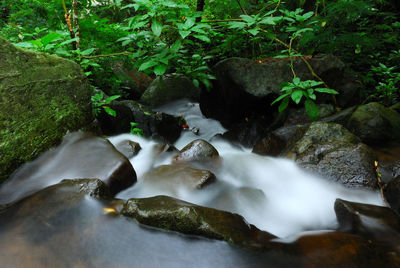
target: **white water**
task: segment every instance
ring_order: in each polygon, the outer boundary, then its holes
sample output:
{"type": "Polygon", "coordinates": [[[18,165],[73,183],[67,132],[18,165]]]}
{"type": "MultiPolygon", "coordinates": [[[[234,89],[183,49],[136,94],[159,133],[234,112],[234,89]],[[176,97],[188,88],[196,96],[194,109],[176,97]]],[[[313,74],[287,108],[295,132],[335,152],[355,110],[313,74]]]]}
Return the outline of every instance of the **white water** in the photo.
{"type": "Polygon", "coordinates": [[[122,199],[148,197],[162,194],[171,196],[200,205],[226,210],[240,214],[250,223],[262,229],[281,237],[286,237],[307,230],[334,229],[337,225],[334,209],[334,200],[338,198],[364,203],[383,205],[379,193],[356,190],[351,190],[300,170],[291,160],[260,156],[250,153],[249,149],[235,147],[221,139],[211,139],[215,134],[222,133],[226,130],[217,122],[203,117],[197,104],[181,101],[162,107],[158,110],[167,113],[184,116],[190,127],[195,127],[199,129],[199,136],[189,131],[185,132],[175,144],[179,150],[192,140],[200,138],[208,140],[216,147],[223,160],[221,166],[212,170],[217,178],[217,182],[200,190],[190,191],[177,187],[172,191],[165,189],[155,188],[150,184],[143,182],[142,178],[145,173],[153,168],[163,164],[170,164],[173,154],[165,154],[159,158],[154,147],[157,143],[129,134],[125,134],[108,138],[114,144],[127,139],[139,142],[142,148],[138,155],[130,159],[138,177],[138,182],[130,188],[118,194],[117,197],[122,199]]]}

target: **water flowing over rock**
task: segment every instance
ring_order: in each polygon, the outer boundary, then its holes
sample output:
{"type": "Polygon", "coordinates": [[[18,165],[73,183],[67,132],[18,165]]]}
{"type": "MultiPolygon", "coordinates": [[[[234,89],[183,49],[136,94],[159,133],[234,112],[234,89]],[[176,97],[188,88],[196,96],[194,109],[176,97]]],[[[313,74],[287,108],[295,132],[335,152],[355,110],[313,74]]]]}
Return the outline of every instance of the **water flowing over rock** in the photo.
{"type": "Polygon", "coordinates": [[[131,128],[131,122],[134,122],[138,124],[137,128],[143,129],[143,136],[163,140],[172,143],[177,140],[180,135],[182,129],[181,124],[181,118],[160,112],[155,112],[147,106],[134,101],[126,100],[124,101],[115,101],[109,106],[116,111],[117,115],[114,117],[103,112],[99,117],[101,127],[104,133],[108,135],[124,133],[128,133],[131,128]]]}
{"type": "Polygon", "coordinates": [[[15,47],[0,37],[0,135],[1,139],[0,146],[0,182],[8,178],[11,173],[23,163],[32,160],[40,154],[58,144],[67,131],[74,131],[87,126],[93,121],[90,100],[90,88],[85,75],[78,64],[68,60],[54,56],[23,50],[15,47]]]}
{"type": "Polygon", "coordinates": [[[149,106],[152,107],[160,106],[179,99],[186,98],[191,99],[197,101],[200,95],[200,88],[195,87],[191,80],[183,76],[179,76],[168,75],[161,77],[157,77],[149,86],[140,98],[140,102],[149,106]]]}
{"type": "Polygon", "coordinates": [[[377,181],[374,164],[375,156],[372,150],[367,146],[359,141],[361,140],[339,124],[329,123],[317,122],[311,124],[304,136],[297,142],[291,153],[295,154],[297,164],[310,171],[314,172],[331,180],[339,182],[348,187],[358,187],[377,188],[377,181]]]}
{"type": "Polygon", "coordinates": [[[136,182],[136,174],[131,164],[128,159],[115,149],[113,145],[107,140],[78,132],[67,135],[64,139],[63,143],[58,147],[45,153],[33,162],[26,164],[19,169],[11,176],[9,181],[0,188],[0,203],[6,203],[17,200],[46,186],[57,183],[63,179],[88,178],[97,178],[103,181],[110,189],[113,195],[130,186],[136,182]]]}
{"type": "Polygon", "coordinates": [[[275,237],[267,232],[261,231],[254,226],[247,223],[241,215],[199,206],[166,196],[156,196],[156,197],[141,199],[129,199],[121,212],[123,215],[133,217],[141,223],[155,227],[176,231],[186,234],[198,235],[210,238],[222,240],[245,247],[258,249],[266,247],[268,241],[275,237]]]}
{"type": "Polygon", "coordinates": [[[219,154],[217,150],[211,144],[206,141],[201,139],[198,139],[193,141],[188,144],[175,156],[173,160],[175,163],[198,162],[217,162],[219,159],[219,154]]]}
{"type": "Polygon", "coordinates": [[[360,106],[357,109],[352,115],[346,125],[348,129],[356,135],[361,138],[361,140],[367,144],[383,144],[392,141],[400,141],[400,114],[396,111],[392,109],[375,102],[373,102],[368,104],[360,106]]]}

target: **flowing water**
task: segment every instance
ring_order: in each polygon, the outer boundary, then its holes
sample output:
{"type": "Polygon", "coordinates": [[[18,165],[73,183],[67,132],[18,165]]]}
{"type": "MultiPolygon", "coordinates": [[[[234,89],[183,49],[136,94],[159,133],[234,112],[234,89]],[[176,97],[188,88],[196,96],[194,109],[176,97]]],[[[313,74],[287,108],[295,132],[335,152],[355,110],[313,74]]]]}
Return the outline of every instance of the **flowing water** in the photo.
{"type": "MultiPolygon", "coordinates": [[[[79,201],[78,205],[63,210],[63,204],[58,193],[43,194],[32,201],[26,197],[33,191],[58,182],[51,179],[54,173],[46,177],[46,169],[69,175],[76,172],[56,161],[58,167],[45,166],[32,179],[18,183],[9,182],[0,188],[0,199],[2,204],[24,197],[23,202],[18,204],[14,209],[0,213],[0,259],[6,267],[133,267],[216,267],[263,267],[267,261],[271,264],[281,261],[280,265],[286,267],[290,264],[290,259],[281,257],[277,258],[265,255],[254,255],[230,246],[224,242],[180,235],[173,232],[161,232],[135,224],[123,217],[111,217],[103,213],[104,202],[85,198],[79,201]],[[43,204],[50,204],[50,213],[48,207],[43,204]],[[50,217],[55,210],[57,215],[50,217]]],[[[139,154],[129,159],[137,174],[138,182],[131,187],[119,193],[116,197],[122,199],[148,197],[162,194],[171,196],[203,206],[212,207],[241,214],[250,223],[287,241],[305,231],[318,230],[334,230],[337,226],[334,204],[336,198],[365,203],[383,205],[379,193],[359,190],[351,190],[300,170],[291,160],[255,155],[250,150],[223,140],[215,135],[223,133],[225,129],[216,121],[202,117],[198,103],[191,103],[183,100],[158,109],[163,112],[183,116],[193,131],[186,130],[174,145],[180,149],[193,140],[201,138],[210,141],[218,151],[222,159],[221,164],[210,169],[217,176],[217,181],[200,190],[190,191],[178,185],[172,188],[160,188],[142,179],[144,174],[157,166],[171,163],[174,154],[166,152],[160,157],[155,149],[157,142],[129,134],[124,134],[108,138],[112,144],[117,144],[123,140],[131,140],[139,143],[142,148],[139,154]]],[[[88,160],[86,155],[75,160],[84,166],[89,163],[94,164],[103,157],[92,151],[94,160],[88,160]]],[[[99,170],[104,165],[97,163],[99,170]]],[[[52,160],[60,155],[55,154],[52,160]]],[[[33,173],[38,170],[29,170],[33,173]]]]}

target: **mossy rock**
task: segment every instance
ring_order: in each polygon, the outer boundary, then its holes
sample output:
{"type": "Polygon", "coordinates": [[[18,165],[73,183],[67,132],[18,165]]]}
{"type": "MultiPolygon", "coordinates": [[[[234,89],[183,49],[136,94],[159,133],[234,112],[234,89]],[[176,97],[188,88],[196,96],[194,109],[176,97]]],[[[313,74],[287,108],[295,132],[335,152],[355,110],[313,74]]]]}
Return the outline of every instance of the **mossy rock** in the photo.
{"type": "Polygon", "coordinates": [[[74,131],[88,125],[92,120],[92,116],[90,100],[90,88],[85,75],[79,65],[71,61],[54,56],[23,50],[15,47],[4,39],[0,38],[0,177],[0,182],[6,180],[13,171],[23,163],[29,161],[58,143],[67,131],[74,131]]]}

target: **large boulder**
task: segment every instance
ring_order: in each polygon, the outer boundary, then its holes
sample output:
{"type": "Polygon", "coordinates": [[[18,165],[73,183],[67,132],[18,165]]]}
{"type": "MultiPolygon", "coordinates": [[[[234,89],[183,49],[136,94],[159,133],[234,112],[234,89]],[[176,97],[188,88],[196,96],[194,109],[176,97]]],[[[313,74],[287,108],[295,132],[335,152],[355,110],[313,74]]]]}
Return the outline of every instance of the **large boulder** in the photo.
{"type": "Polygon", "coordinates": [[[154,107],[162,105],[179,99],[186,98],[191,99],[196,101],[199,100],[200,94],[200,88],[194,86],[191,80],[184,76],[165,75],[165,76],[156,78],[148,87],[141,97],[140,100],[141,103],[154,107]]]}
{"type": "Polygon", "coordinates": [[[375,156],[372,150],[367,146],[361,142],[359,138],[354,135],[341,125],[333,123],[315,122],[310,125],[303,137],[299,140],[291,151],[295,156],[297,164],[305,169],[318,174],[331,180],[339,182],[348,187],[359,187],[376,188],[377,181],[374,164],[375,156]]]}
{"type": "Polygon", "coordinates": [[[24,165],[14,173],[10,177],[9,181],[2,185],[0,189],[0,204],[8,203],[26,196],[46,186],[55,184],[64,179],[89,178],[97,178],[101,180],[110,188],[110,192],[114,195],[120,191],[127,188],[136,182],[136,174],[131,164],[127,158],[115,149],[113,145],[107,140],[78,132],[67,135],[61,145],[56,148],[45,153],[34,161],[24,165]]]}
{"type": "MultiPolygon", "coordinates": [[[[232,124],[246,118],[250,118],[255,114],[265,115],[272,119],[272,114],[278,109],[275,107],[270,107],[270,103],[281,94],[280,83],[292,80],[292,73],[288,64],[288,60],[270,61],[265,62],[261,61],[255,61],[243,58],[228,58],[216,64],[213,69],[217,78],[214,88],[209,93],[203,92],[200,104],[203,114],[220,120],[224,125],[229,127],[232,124]]],[[[320,76],[332,87],[340,91],[340,85],[338,83],[343,75],[344,64],[337,58],[331,55],[324,55],[326,56],[312,58],[308,60],[316,73],[320,76]]],[[[304,80],[315,79],[311,74],[306,64],[299,59],[294,59],[294,66],[297,76],[304,80]]]]}
{"type": "Polygon", "coordinates": [[[160,112],[155,112],[149,107],[132,100],[127,100],[123,101],[115,101],[108,105],[116,111],[116,116],[114,117],[102,111],[98,118],[102,131],[107,135],[112,135],[129,132],[131,128],[131,123],[134,122],[138,124],[137,128],[142,128],[144,137],[150,137],[171,143],[174,143],[179,137],[182,130],[181,123],[181,118],[160,112]]]}
{"type": "Polygon", "coordinates": [[[23,50],[15,47],[0,37],[0,174],[0,182],[5,180],[19,166],[23,163],[33,159],[43,152],[59,143],[67,131],[74,131],[89,125],[92,120],[92,114],[90,100],[90,87],[85,75],[79,65],[71,61],[54,56],[23,50]]]}
{"type": "Polygon", "coordinates": [[[347,122],[346,127],[352,132],[362,139],[362,141],[368,144],[380,144],[387,143],[391,141],[400,141],[400,113],[392,109],[375,102],[373,102],[358,107],[347,122]]]}
{"type": "Polygon", "coordinates": [[[180,232],[186,234],[197,235],[215,239],[224,240],[234,244],[253,249],[264,248],[268,248],[268,241],[275,236],[260,230],[254,226],[246,222],[242,216],[228,212],[200,206],[166,196],[155,196],[155,197],[140,199],[129,199],[121,212],[123,215],[133,217],[141,223],[155,227],[180,232]]]}

